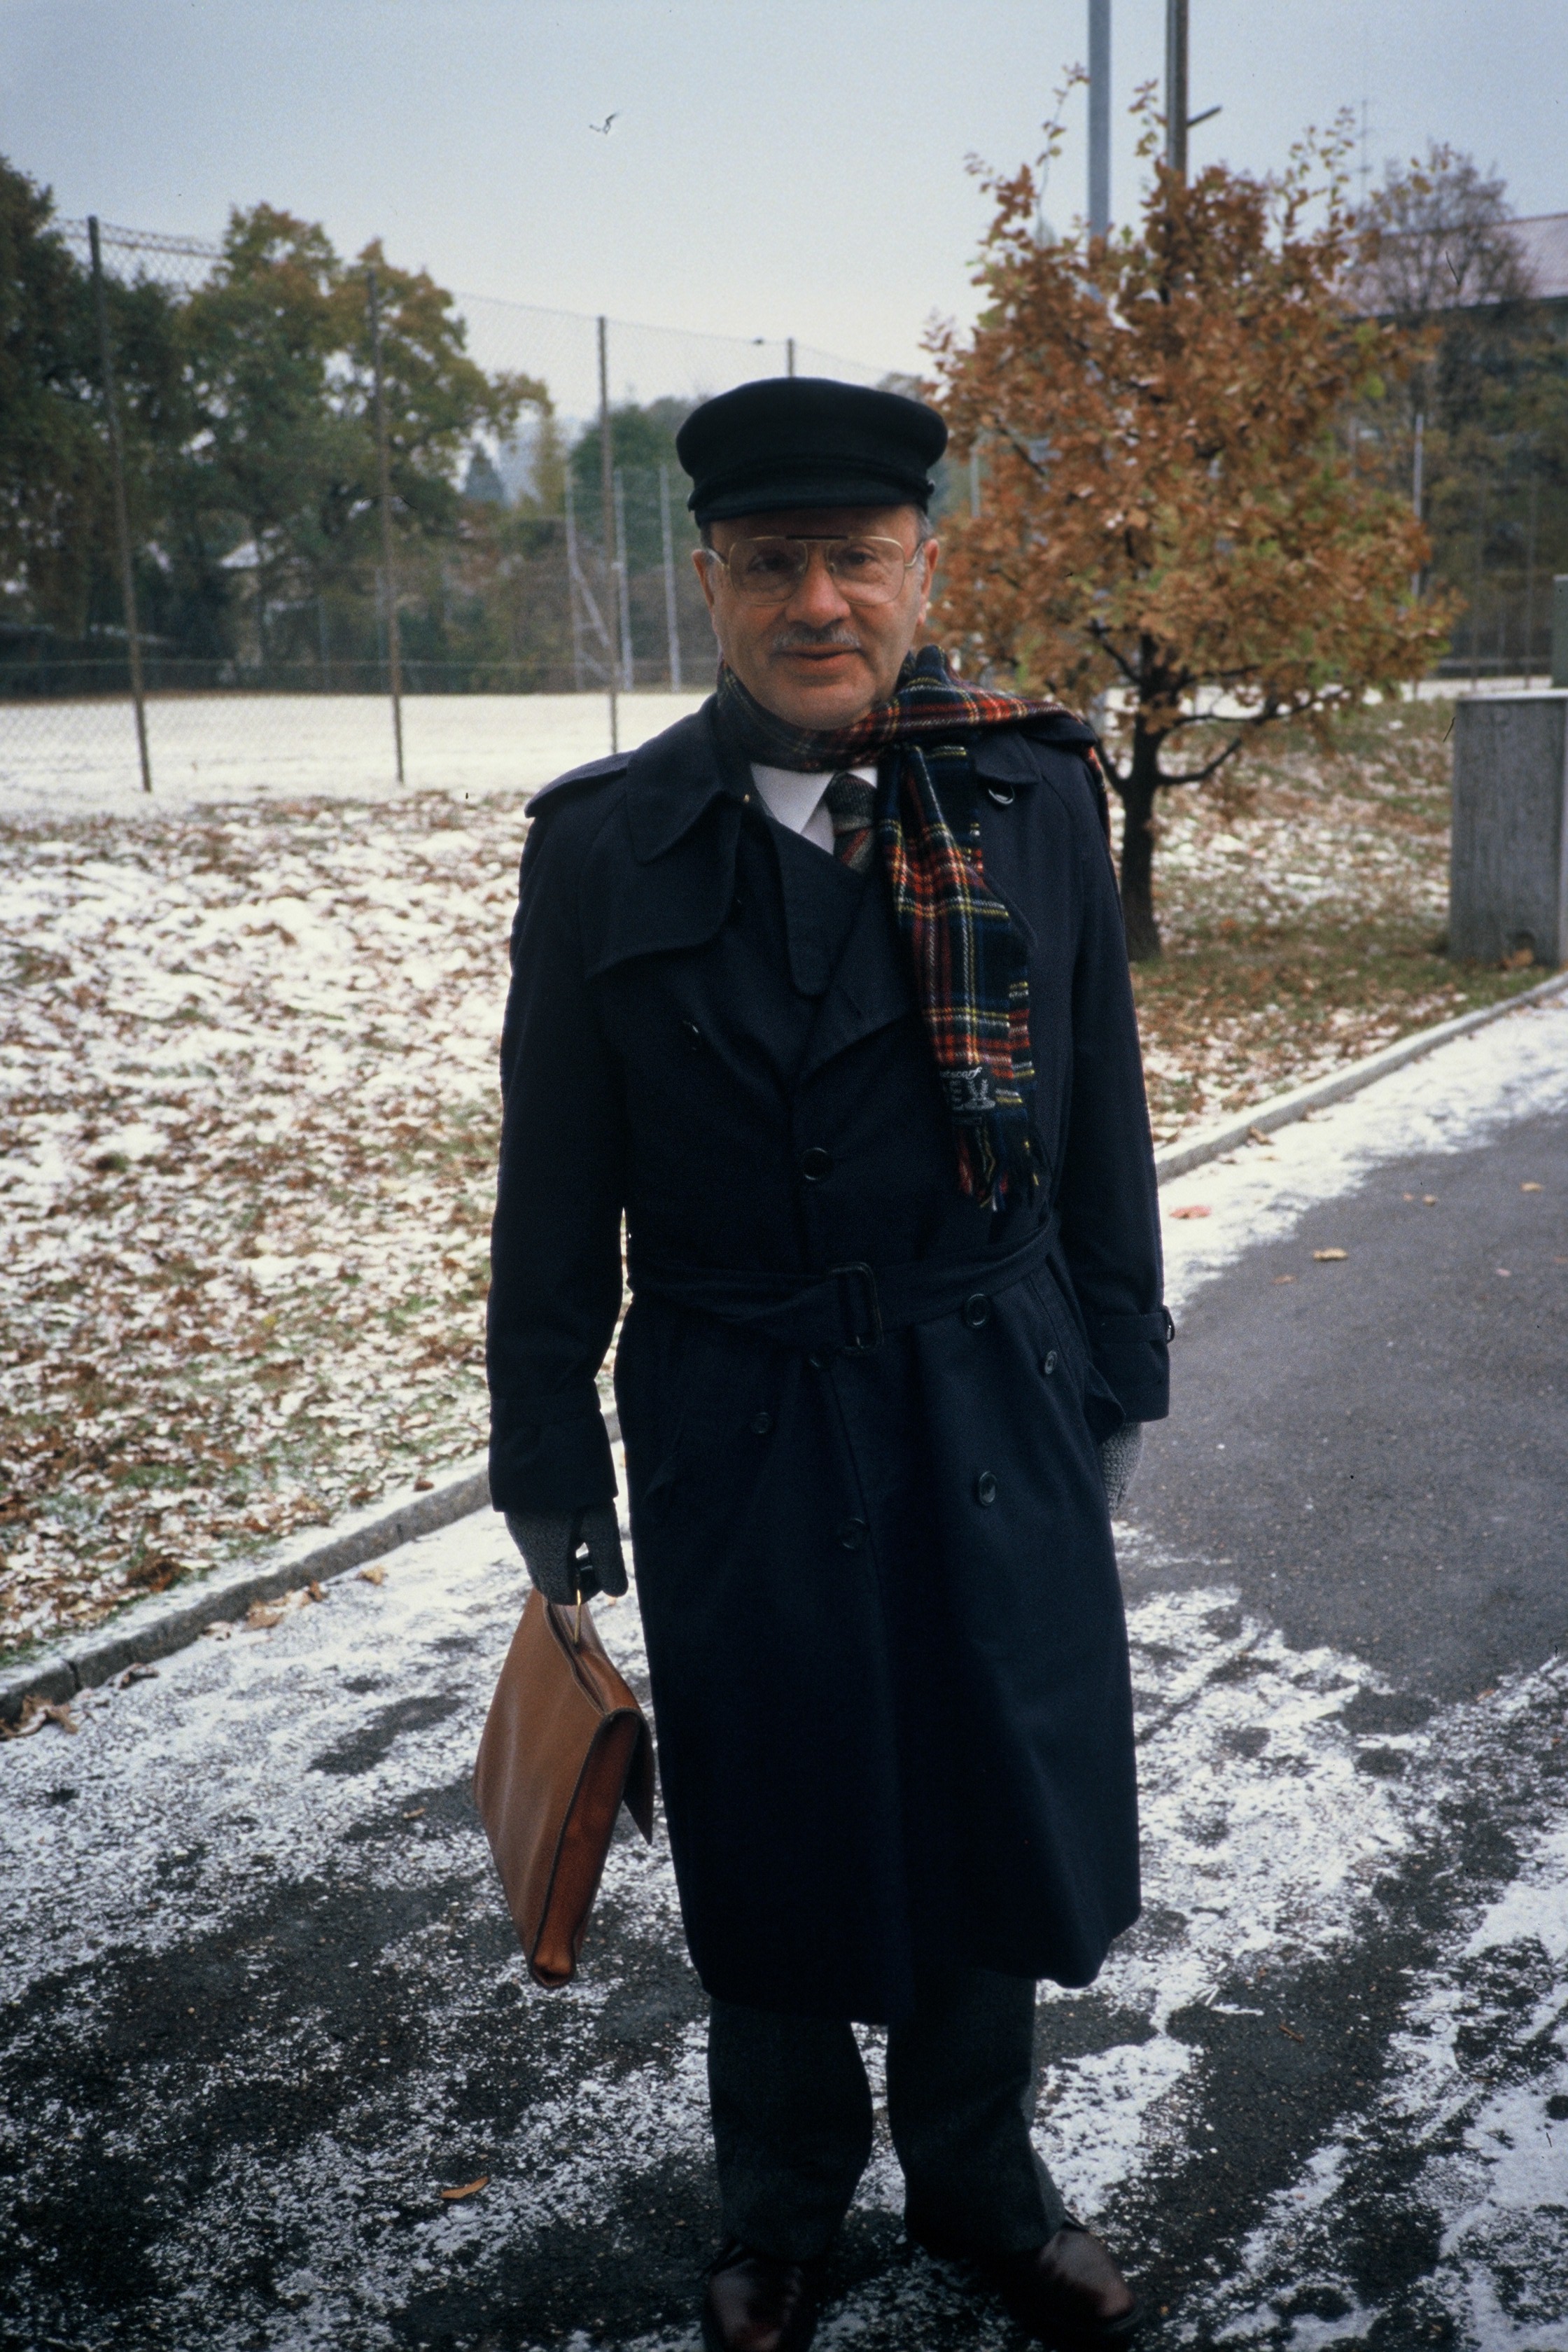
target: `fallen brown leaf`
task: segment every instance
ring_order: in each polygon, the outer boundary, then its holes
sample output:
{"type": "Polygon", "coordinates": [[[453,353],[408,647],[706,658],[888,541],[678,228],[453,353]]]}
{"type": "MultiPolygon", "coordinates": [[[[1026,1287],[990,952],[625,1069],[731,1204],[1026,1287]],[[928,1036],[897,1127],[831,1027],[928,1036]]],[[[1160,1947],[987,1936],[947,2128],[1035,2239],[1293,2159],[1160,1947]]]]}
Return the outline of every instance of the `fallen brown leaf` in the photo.
{"type": "Polygon", "coordinates": [[[1247,1134],[1248,1139],[1259,1144],[1267,1144],[1272,1142],[1272,1138],[1255,1125],[1247,1128],[1247,1134]]]}
{"type": "Polygon", "coordinates": [[[1536,1192],[1544,1189],[1540,1181],[1528,1181],[1521,1183],[1521,1192],[1536,1192]]]}
{"type": "Polygon", "coordinates": [[[119,1677],[118,1687],[124,1688],[141,1680],[158,1677],[159,1668],[151,1664],[142,1664],[131,1666],[119,1677]]]}
{"type": "Polygon", "coordinates": [[[361,1570],[358,1580],[378,1587],[384,1582],[386,1571],[384,1566],[376,1565],[361,1570]]]}
{"type": "Polygon", "coordinates": [[[1273,1278],[1276,1286],[1294,1283],[1296,1277],[1291,1274],[1286,1274],[1273,1278]]]}
{"type": "Polygon", "coordinates": [[[1296,2043],[1304,2043],[1305,2036],[1280,2021],[1279,2029],[1282,2034],[1296,2043]]]}
{"type": "Polygon", "coordinates": [[[417,1492],[433,1490],[434,1481],[426,1477],[422,1476],[414,1481],[414,1491],[417,1492]]]}
{"type": "Polygon", "coordinates": [[[310,1601],[320,1603],[324,1601],[325,1596],[323,1586],[317,1580],[313,1580],[304,1589],[310,1601]]]}
{"type": "Polygon", "coordinates": [[[463,2186],[443,2189],[439,2192],[444,2201],[453,2202],[466,2199],[483,2189],[489,2184],[489,2175],[484,2175],[463,2186]]]}
{"type": "Polygon", "coordinates": [[[1312,1255],[1316,1262],[1337,1262],[1345,1260],[1348,1256],[1347,1249],[1335,1246],[1313,1250],[1312,1255]]]}
{"type": "Polygon", "coordinates": [[[1169,1213],[1173,1220],[1182,1220],[1205,1218],[1211,1214],[1211,1210],[1207,1205],[1198,1204],[1190,1204],[1172,1209],[1169,1213]]]}

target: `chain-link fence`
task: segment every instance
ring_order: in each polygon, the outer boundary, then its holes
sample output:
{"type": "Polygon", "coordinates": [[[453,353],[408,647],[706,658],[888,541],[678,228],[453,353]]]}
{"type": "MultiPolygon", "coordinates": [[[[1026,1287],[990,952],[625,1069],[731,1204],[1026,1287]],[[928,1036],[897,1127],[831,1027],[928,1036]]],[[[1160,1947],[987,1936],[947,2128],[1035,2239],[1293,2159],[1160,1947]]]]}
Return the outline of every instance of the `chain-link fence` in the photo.
{"type": "Polygon", "coordinates": [[[621,696],[706,691],[714,656],[673,436],[700,400],[754,377],[812,373],[874,383],[881,370],[787,341],[700,334],[443,290],[369,254],[342,265],[319,232],[260,207],[218,243],[76,221],[55,225],[92,314],[79,387],[93,485],[60,503],[57,593],[0,618],[0,782],[36,788],[148,779],[217,787],[246,773],[307,787],[396,768],[415,782],[504,770],[517,695],[604,698],[599,714],[558,712],[552,730],[587,757],[654,721],[616,709],[621,696]]]}

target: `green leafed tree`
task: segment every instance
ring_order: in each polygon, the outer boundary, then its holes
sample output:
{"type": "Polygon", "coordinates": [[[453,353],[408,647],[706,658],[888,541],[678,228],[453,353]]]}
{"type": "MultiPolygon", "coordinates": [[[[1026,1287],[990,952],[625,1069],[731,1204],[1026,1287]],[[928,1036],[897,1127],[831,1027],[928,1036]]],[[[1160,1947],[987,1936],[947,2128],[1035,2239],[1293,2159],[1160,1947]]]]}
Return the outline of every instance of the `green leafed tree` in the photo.
{"type": "Polygon", "coordinates": [[[487,374],[466,351],[466,330],[450,296],[427,275],[387,264],[378,241],[345,265],[321,227],[264,205],[231,215],[221,260],[182,310],[181,335],[196,420],[188,488],[199,505],[254,546],[263,611],[271,604],[356,593],[377,553],[377,461],[368,271],[377,271],[393,495],[399,537],[416,563],[420,550],[456,537],[461,512],[461,474],[476,434],[504,436],[526,404],[548,411],[547,388],[520,374],[487,374]]]}
{"type": "Polygon", "coordinates": [[[89,290],[83,272],[54,227],[52,194],[0,157],[0,611],[19,623],[48,625],[68,635],[85,629],[96,563],[110,525],[106,454],[95,404],[97,373],[89,290]]]}

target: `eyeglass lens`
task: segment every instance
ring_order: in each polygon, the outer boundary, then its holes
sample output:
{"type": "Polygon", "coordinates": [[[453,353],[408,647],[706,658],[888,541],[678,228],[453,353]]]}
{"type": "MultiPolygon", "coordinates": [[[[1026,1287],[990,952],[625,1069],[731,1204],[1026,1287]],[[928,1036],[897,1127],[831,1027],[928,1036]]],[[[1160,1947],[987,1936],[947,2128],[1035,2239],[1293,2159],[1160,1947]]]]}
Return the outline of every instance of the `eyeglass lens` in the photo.
{"type": "Polygon", "coordinates": [[[736,540],[725,558],[733,587],[744,601],[761,604],[784,603],[806,577],[813,549],[820,549],[831,579],[847,598],[865,603],[892,602],[900,592],[910,560],[900,542],[890,538],[868,537],[839,540],[781,537],[736,540]]]}

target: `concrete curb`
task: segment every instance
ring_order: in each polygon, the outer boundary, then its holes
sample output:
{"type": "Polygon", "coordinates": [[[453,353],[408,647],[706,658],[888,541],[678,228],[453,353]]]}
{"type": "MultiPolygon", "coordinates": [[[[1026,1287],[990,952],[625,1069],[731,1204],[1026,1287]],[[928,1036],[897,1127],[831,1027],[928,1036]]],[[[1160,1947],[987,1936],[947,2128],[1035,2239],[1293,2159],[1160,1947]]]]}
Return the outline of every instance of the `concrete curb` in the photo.
{"type": "MultiPolygon", "coordinates": [[[[150,1663],[188,1644],[211,1623],[242,1618],[250,1606],[315,1581],[329,1580],[394,1551],[415,1538],[439,1530],[490,1505],[485,1456],[473,1455],[423,1493],[410,1489],[342,1518],[331,1533],[305,1530],[258,1559],[216,1569],[203,1580],[132,1604],[116,1618],[74,1640],[51,1645],[0,1674],[0,1721],[14,1721],[28,1697],[56,1703],[111,1679],[133,1664],[150,1663]]],[[[613,1441],[619,1434],[614,1412],[606,1415],[613,1441]]]]}
{"type": "Polygon", "coordinates": [[[1568,971],[1519,994],[1414,1034],[1341,1070],[1279,1096],[1155,1153],[1156,1178],[1163,1183],[1247,1143],[1253,1129],[1267,1135],[1302,1118],[1311,1110],[1345,1098],[1435,1049],[1515,1011],[1568,991],[1568,971]]]}
{"type": "MultiPolygon", "coordinates": [[[[264,1563],[247,1561],[216,1570],[200,1584],[133,1605],[117,1619],[72,1643],[54,1645],[0,1675],[0,1721],[14,1720],[29,1696],[47,1702],[64,1701],[79,1690],[104,1683],[134,1664],[149,1663],[187,1644],[209,1623],[243,1616],[249,1606],[312,1581],[331,1580],[395,1550],[416,1537],[441,1529],[489,1505],[485,1457],[478,1454],[423,1493],[408,1492],[390,1505],[384,1501],[343,1520],[330,1536],[306,1532],[277,1548],[264,1563]]],[[[1163,1183],[1247,1143],[1252,1129],[1266,1135],[1323,1106],[1343,1099],[1428,1052],[1522,1007],[1568,991],[1567,971],[1520,994],[1418,1033],[1308,1086],[1296,1088],[1155,1154],[1156,1175],[1163,1183]]],[[[619,1433],[613,1412],[607,1416],[613,1440],[619,1433]]]]}

